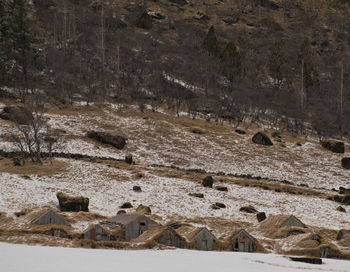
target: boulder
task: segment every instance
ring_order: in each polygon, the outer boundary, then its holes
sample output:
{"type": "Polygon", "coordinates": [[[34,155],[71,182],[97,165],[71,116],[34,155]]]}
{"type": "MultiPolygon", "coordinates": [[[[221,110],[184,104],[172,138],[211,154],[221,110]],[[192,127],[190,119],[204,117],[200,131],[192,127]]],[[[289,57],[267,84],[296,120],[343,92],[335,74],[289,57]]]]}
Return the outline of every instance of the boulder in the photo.
{"type": "Polygon", "coordinates": [[[339,141],[330,140],[320,141],[322,147],[332,152],[337,153],[344,153],[345,150],[344,143],[339,141]]]}
{"type": "Polygon", "coordinates": [[[58,192],[56,196],[57,196],[59,202],[60,210],[63,211],[77,212],[82,211],[88,212],[89,198],[83,197],[82,196],[76,197],[72,197],[65,194],[61,192],[58,192]]]}
{"type": "Polygon", "coordinates": [[[346,212],[345,208],[341,207],[343,206],[339,206],[335,209],[340,212],[344,212],[345,213],[346,212]]]}
{"type": "Polygon", "coordinates": [[[126,202],[124,203],[119,207],[123,209],[132,208],[133,207],[131,203],[130,202],[126,202]]]}
{"type": "Polygon", "coordinates": [[[137,208],[136,211],[139,214],[144,214],[149,215],[151,214],[151,210],[150,207],[142,205],[141,203],[137,208]]]}
{"type": "Polygon", "coordinates": [[[290,257],[290,260],[298,262],[301,262],[313,264],[322,264],[322,260],[321,258],[313,257],[290,257]]]}
{"type": "Polygon", "coordinates": [[[123,149],[126,144],[126,139],[122,136],[116,135],[112,135],[108,133],[101,132],[89,131],[86,136],[89,138],[93,139],[104,144],[107,144],[117,148],[118,149],[123,149]]]}
{"type": "Polygon", "coordinates": [[[241,135],[245,135],[247,133],[245,131],[240,129],[236,129],[235,131],[236,133],[241,135]]]}
{"type": "Polygon", "coordinates": [[[214,205],[220,208],[226,208],[226,205],[222,203],[218,202],[217,201],[214,205]]]}
{"type": "Polygon", "coordinates": [[[216,186],[215,189],[219,191],[226,191],[227,193],[228,189],[228,188],[224,186],[216,186]]]}
{"type": "Polygon", "coordinates": [[[204,198],[204,194],[200,193],[190,193],[189,196],[191,196],[199,198],[204,198]]]}
{"type": "Polygon", "coordinates": [[[350,170],[350,157],[345,157],[341,160],[341,164],[343,168],[348,169],[350,170]]]}
{"type": "Polygon", "coordinates": [[[264,221],[266,219],[266,215],[265,212],[260,212],[256,214],[258,222],[264,221]]]}
{"type": "Polygon", "coordinates": [[[273,144],[269,137],[265,134],[263,132],[259,132],[257,133],[253,136],[252,141],[257,144],[268,146],[272,146],[273,144]]]}
{"type": "Polygon", "coordinates": [[[125,156],[125,162],[128,164],[132,164],[133,162],[133,158],[131,154],[129,154],[125,156]]]}
{"type": "Polygon", "coordinates": [[[142,190],[140,186],[133,186],[133,191],[137,192],[141,192],[142,190]]]}
{"type": "Polygon", "coordinates": [[[33,117],[32,112],[28,109],[24,107],[16,106],[8,106],[3,108],[3,112],[0,114],[0,118],[5,120],[9,120],[13,122],[17,123],[21,125],[25,125],[30,124],[30,123],[33,119],[33,117]]]}
{"type": "Polygon", "coordinates": [[[251,213],[257,213],[257,211],[253,206],[249,205],[250,206],[245,206],[240,208],[241,213],[242,212],[251,213]]]}
{"type": "Polygon", "coordinates": [[[204,187],[208,187],[212,188],[214,181],[212,177],[213,176],[207,176],[203,179],[202,184],[204,187]]]}

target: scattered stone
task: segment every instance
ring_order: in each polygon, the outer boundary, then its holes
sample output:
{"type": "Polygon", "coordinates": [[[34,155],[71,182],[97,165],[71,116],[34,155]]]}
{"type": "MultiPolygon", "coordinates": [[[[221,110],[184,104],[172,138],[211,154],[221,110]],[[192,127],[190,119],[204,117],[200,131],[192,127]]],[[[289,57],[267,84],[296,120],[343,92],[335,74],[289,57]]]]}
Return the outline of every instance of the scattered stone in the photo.
{"type": "Polygon", "coordinates": [[[211,207],[211,208],[215,210],[219,209],[221,208],[216,205],[217,204],[212,204],[211,207]]]}
{"type": "Polygon", "coordinates": [[[308,184],[302,183],[298,186],[305,187],[309,187],[308,184]]]}
{"type": "Polygon", "coordinates": [[[212,177],[213,176],[208,176],[204,178],[202,182],[202,184],[204,187],[208,187],[212,188],[214,181],[212,177]]]}
{"type": "Polygon", "coordinates": [[[254,143],[266,146],[272,146],[273,144],[267,135],[261,132],[256,133],[253,137],[252,140],[254,143]]]}
{"type": "Polygon", "coordinates": [[[313,264],[322,264],[322,260],[321,258],[313,257],[290,257],[290,260],[298,262],[301,262],[313,264]]]}
{"type": "Polygon", "coordinates": [[[227,192],[228,190],[228,188],[224,186],[216,186],[215,189],[219,191],[223,191],[227,192]]]}
{"type": "Polygon", "coordinates": [[[125,157],[125,162],[128,164],[132,164],[133,162],[133,158],[131,154],[127,154],[125,157]]]}
{"type": "Polygon", "coordinates": [[[123,149],[126,144],[126,139],[122,136],[116,135],[112,135],[108,133],[101,132],[89,131],[86,135],[87,135],[87,137],[95,140],[104,144],[108,144],[119,149],[123,149]]]}
{"type": "Polygon", "coordinates": [[[133,191],[137,192],[141,192],[142,190],[140,186],[133,186],[133,191]]]}
{"type": "Polygon", "coordinates": [[[257,213],[257,211],[253,206],[249,205],[250,206],[245,206],[240,208],[241,213],[242,212],[251,213],[257,213]]]}
{"type": "Polygon", "coordinates": [[[278,138],[281,139],[281,137],[279,133],[280,132],[272,132],[271,136],[274,138],[278,138]]]}
{"type": "Polygon", "coordinates": [[[127,202],[123,203],[120,207],[120,208],[125,209],[132,208],[133,207],[131,203],[130,202],[127,202]]]}
{"type": "Polygon", "coordinates": [[[345,207],[344,209],[342,206],[338,206],[336,209],[337,211],[346,213],[345,207]]]}
{"type": "Polygon", "coordinates": [[[141,203],[137,208],[136,211],[137,213],[149,215],[151,214],[151,210],[150,207],[142,205],[141,203]]]}
{"type": "Polygon", "coordinates": [[[204,198],[204,194],[202,193],[191,193],[188,195],[199,198],[204,198]]]}
{"type": "Polygon", "coordinates": [[[345,150],[344,143],[339,141],[329,140],[324,140],[326,141],[321,141],[321,146],[326,149],[332,152],[337,153],[344,153],[345,150]]]}
{"type": "Polygon", "coordinates": [[[348,169],[350,170],[350,157],[345,157],[341,160],[341,164],[343,168],[348,169]]]}
{"type": "Polygon", "coordinates": [[[58,192],[56,196],[57,196],[59,202],[60,210],[63,211],[67,211],[76,212],[83,211],[88,212],[89,198],[83,197],[82,196],[76,197],[72,197],[65,194],[61,192],[58,192]]]}
{"type": "Polygon", "coordinates": [[[337,232],[336,239],[338,242],[339,240],[343,239],[344,234],[342,230],[340,230],[337,232]]]}
{"type": "Polygon", "coordinates": [[[338,193],[339,191],[339,194],[350,194],[350,189],[345,188],[340,186],[339,189],[338,193]]]}
{"type": "Polygon", "coordinates": [[[201,135],[205,133],[204,132],[198,129],[194,128],[193,130],[192,128],[192,133],[201,135]]]}
{"type": "Polygon", "coordinates": [[[218,202],[217,202],[213,205],[215,205],[220,208],[226,208],[226,205],[222,203],[218,202]]]}
{"type": "Polygon", "coordinates": [[[302,144],[298,142],[298,143],[295,144],[298,146],[302,146],[302,144]]]}
{"type": "Polygon", "coordinates": [[[245,135],[247,133],[245,131],[240,129],[236,129],[235,131],[236,133],[241,135],[245,135]]]}
{"type": "Polygon", "coordinates": [[[266,215],[265,212],[260,212],[256,214],[258,222],[264,221],[266,219],[266,215]]]}

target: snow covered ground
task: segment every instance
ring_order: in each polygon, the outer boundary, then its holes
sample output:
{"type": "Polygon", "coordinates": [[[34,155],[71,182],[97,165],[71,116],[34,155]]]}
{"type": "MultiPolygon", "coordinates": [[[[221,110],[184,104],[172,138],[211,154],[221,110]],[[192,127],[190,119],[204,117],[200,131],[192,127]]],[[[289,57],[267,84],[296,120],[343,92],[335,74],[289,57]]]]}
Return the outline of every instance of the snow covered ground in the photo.
{"type": "Polygon", "coordinates": [[[95,272],[125,271],[134,272],[161,272],[165,271],[170,272],[176,272],[180,271],[189,272],[213,272],[215,271],[226,272],[238,271],[243,272],[274,272],[313,271],[346,272],[350,271],[350,261],[323,259],[324,264],[320,265],[316,265],[293,262],[287,258],[279,255],[269,254],[236,253],[232,252],[207,252],[184,250],[148,250],[130,251],[87,249],[80,249],[53,247],[31,246],[0,243],[0,267],[1,271],[12,272],[48,272],[74,271],[95,272]]]}

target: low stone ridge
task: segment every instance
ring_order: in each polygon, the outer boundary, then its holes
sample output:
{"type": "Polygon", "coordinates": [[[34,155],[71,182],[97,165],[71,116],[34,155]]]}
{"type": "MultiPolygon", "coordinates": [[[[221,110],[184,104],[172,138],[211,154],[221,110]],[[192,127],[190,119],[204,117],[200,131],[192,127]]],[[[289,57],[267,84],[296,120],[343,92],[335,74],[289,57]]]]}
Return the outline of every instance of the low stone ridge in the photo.
{"type": "Polygon", "coordinates": [[[208,187],[212,188],[214,181],[212,177],[213,176],[207,176],[203,179],[202,184],[204,187],[208,187]]]}
{"type": "Polygon", "coordinates": [[[290,257],[290,260],[298,262],[301,262],[313,264],[322,264],[322,260],[321,258],[313,257],[290,257]]]}
{"type": "Polygon", "coordinates": [[[341,164],[343,168],[348,169],[350,170],[350,157],[345,157],[341,160],[341,164]]]}
{"type": "Polygon", "coordinates": [[[337,153],[344,153],[345,149],[344,144],[343,142],[330,140],[320,141],[322,147],[332,152],[337,153]]]}
{"type": "Polygon", "coordinates": [[[257,133],[253,136],[252,141],[257,144],[267,146],[272,146],[273,144],[269,137],[265,134],[263,132],[259,132],[257,133]]]}
{"type": "Polygon", "coordinates": [[[258,222],[261,222],[265,220],[266,219],[266,215],[265,212],[260,212],[256,214],[258,222]]]}
{"type": "Polygon", "coordinates": [[[339,194],[350,194],[350,189],[346,188],[340,186],[339,189],[338,193],[339,191],[339,194]]]}
{"type": "Polygon", "coordinates": [[[190,193],[189,196],[191,196],[199,198],[204,198],[204,194],[202,193],[190,193]]]}
{"type": "Polygon", "coordinates": [[[332,200],[343,204],[346,205],[350,205],[350,194],[345,194],[347,195],[334,195],[327,198],[328,200],[332,200]]]}
{"type": "Polygon", "coordinates": [[[108,133],[92,131],[90,131],[87,133],[87,137],[95,140],[104,144],[108,144],[119,149],[123,149],[126,144],[126,139],[122,136],[116,135],[112,135],[108,133]]]}
{"type": "Polygon", "coordinates": [[[13,122],[17,123],[21,125],[25,125],[29,124],[33,120],[33,116],[32,112],[28,109],[24,107],[12,106],[7,106],[3,108],[3,112],[0,114],[0,118],[4,120],[9,120],[13,122]]]}
{"type": "Polygon", "coordinates": [[[82,211],[88,212],[89,198],[83,197],[82,196],[76,197],[72,197],[65,194],[61,192],[58,192],[56,196],[57,196],[59,202],[60,210],[63,211],[77,212],[82,211]]]}
{"type": "Polygon", "coordinates": [[[245,206],[240,208],[241,213],[242,212],[251,213],[257,213],[257,211],[253,206],[249,205],[250,206],[245,206]]]}

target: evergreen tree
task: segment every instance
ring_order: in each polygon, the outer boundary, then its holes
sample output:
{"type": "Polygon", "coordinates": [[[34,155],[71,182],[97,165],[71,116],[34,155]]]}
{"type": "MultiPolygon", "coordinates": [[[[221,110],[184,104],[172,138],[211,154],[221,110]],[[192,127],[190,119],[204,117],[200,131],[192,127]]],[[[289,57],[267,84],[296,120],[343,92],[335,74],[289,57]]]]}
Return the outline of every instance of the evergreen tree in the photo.
{"type": "Polygon", "coordinates": [[[280,87],[285,79],[286,75],[285,71],[288,61],[288,60],[284,53],[285,45],[284,41],[282,40],[278,40],[274,45],[269,56],[268,64],[269,74],[274,81],[275,86],[280,87]]]}
{"type": "Polygon", "coordinates": [[[220,51],[220,49],[217,38],[216,37],[215,30],[213,26],[211,26],[207,34],[207,35],[202,44],[202,47],[212,56],[218,56],[220,51]]]}
{"type": "Polygon", "coordinates": [[[11,62],[10,55],[11,47],[9,31],[8,12],[6,2],[5,0],[0,0],[0,86],[7,83],[8,79],[8,77],[11,67],[11,62]]]}
{"type": "Polygon", "coordinates": [[[307,39],[305,39],[302,44],[299,52],[298,59],[298,65],[302,65],[303,73],[303,85],[306,91],[307,90],[311,88],[318,88],[319,86],[319,77],[318,72],[315,67],[313,61],[312,51],[310,41],[307,39]]]}
{"type": "Polygon", "coordinates": [[[31,25],[30,20],[28,14],[29,12],[29,8],[26,0],[11,0],[9,5],[10,23],[10,32],[12,43],[12,50],[13,57],[16,63],[16,69],[21,75],[24,81],[24,85],[25,89],[28,89],[28,73],[29,67],[33,64],[34,58],[34,38],[31,29],[31,25]]]}
{"type": "Polygon", "coordinates": [[[224,71],[231,81],[235,76],[239,76],[241,73],[241,69],[242,65],[241,60],[241,56],[233,42],[228,42],[225,47],[220,56],[221,62],[223,63],[224,67],[224,71]]]}

